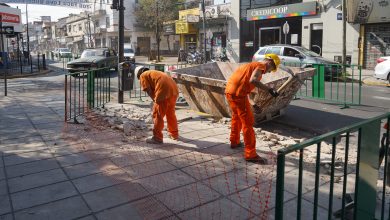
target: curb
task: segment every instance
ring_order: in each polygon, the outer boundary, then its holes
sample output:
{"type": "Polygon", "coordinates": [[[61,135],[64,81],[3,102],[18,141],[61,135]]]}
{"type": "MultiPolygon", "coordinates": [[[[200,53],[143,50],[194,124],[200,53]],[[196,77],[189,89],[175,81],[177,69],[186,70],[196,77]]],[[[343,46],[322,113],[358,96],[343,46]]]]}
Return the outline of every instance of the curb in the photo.
{"type": "Polygon", "coordinates": [[[366,80],[362,80],[362,83],[366,85],[373,86],[379,86],[390,87],[390,83],[383,82],[379,82],[366,80]]]}
{"type": "MultiPolygon", "coordinates": [[[[36,76],[43,75],[47,74],[53,70],[47,69],[49,70],[45,70],[38,73],[29,74],[19,75],[11,76],[7,76],[7,80],[8,79],[23,78],[36,76]]],[[[0,79],[4,79],[3,75],[2,77],[1,75],[0,79]]]]}

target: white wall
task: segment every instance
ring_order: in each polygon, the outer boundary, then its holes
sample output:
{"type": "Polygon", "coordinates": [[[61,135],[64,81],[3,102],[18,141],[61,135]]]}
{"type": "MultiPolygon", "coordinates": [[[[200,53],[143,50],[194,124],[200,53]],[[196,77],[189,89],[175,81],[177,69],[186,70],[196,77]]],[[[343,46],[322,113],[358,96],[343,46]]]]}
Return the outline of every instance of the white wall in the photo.
{"type": "Polygon", "coordinates": [[[227,46],[227,56],[228,54],[230,60],[235,62],[239,62],[240,48],[240,1],[232,1],[231,4],[231,14],[232,18],[228,23],[228,32],[227,41],[228,39],[227,46]]]}
{"type": "MultiPolygon", "coordinates": [[[[309,48],[310,46],[310,36],[311,24],[318,23],[323,23],[323,35],[322,56],[331,60],[334,60],[334,56],[341,56],[343,47],[342,43],[342,33],[343,23],[341,20],[337,20],[337,13],[341,13],[342,11],[335,8],[334,7],[341,4],[341,1],[337,0],[332,2],[329,9],[325,12],[321,6],[322,12],[315,16],[307,16],[302,18],[302,46],[309,48]],[[308,28],[304,29],[306,25],[308,28]]],[[[359,25],[353,25],[347,23],[347,55],[352,55],[352,64],[357,64],[359,51],[358,52],[359,29],[359,25]]]]}

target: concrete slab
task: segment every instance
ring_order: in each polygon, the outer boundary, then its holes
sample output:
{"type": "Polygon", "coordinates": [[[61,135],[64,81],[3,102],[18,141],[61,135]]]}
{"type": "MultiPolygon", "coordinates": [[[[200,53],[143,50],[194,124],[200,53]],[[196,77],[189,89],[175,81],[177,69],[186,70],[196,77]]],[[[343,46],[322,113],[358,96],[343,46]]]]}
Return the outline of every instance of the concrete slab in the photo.
{"type": "Polygon", "coordinates": [[[217,200],[209,203],[204,204],[199,207],[197,207],[179,214],[180,219],[235,219],[240,220],[249,219],[255,215],[248,210],[241,207],[229,200],[224,198],[224,199],[217,200]]]}
{"type": "Polygon", "coordinates": [[[66,167],[64,169],[69,177],[72,179],[81,177],[93,174],[118,168],[117,166],[110,161],[106,159],[103,160],[95,161],[94,161],[77,165],[66,167]]]}
{"type": "Polygon", "coordinates": [[[6,214],[8,215],[4,215],[0,216],[0,220],[13,220],[13,218],[12,214],[6,214]]]}
{"type": "Polygon", "coordinates": [[[39,151],[35,151],[26,153],[16,154],[11,155],[4,157],[4,161],[6,166],[16,165],[19,164],[31,162],[35,161],[48,159],[52,158],[52,154],[47,150],[43,150],[39,151]]]}
{"type": "Polygon", "coordinates": [[[47,159],[49,160],[41,160],[22,164],[11,166],[6,167],[7,172],[8,174],[8,178],[12,178],[26,175],[40,172],[54,169],[59,168],[58,164],[55,160],[51,159],[47,159]]]}
{"type": "Polygon", "coordinates": [[[109,171],[88,176],[79,178],[72,180],[76,187],[79,191],[81,193],[85,193],[97,190],[115,185],[128,181],[132,181],[130,177],[126,172],[121,169],[115,169],[109,171]]]}
{"type": "Polygon", "coordinates": [[[153,193],[157,193],[162,192],[178,187],[191,183],[196,181],[193,178],[179,170],[169,172],[137,180],[148,192],[153,193]]]}
{"type": "Polygon", "coordinates": [[[5,179],[5,175],[4,170],[2,167],[0,170],[0,180],[1,180],[5,179]]]}
{"type": "Polygon", "coordinates": [[[143,217],[133,205],[134,204],[126,204],[119,206],[96,214],[98,220],[110,220],[114,219],[119,220],[129,220],[127,219],[137,220],[148,219],[143,217]]]}
{"type": "Polygon", "coordinates": [[[55,170],[51,170],[23,176],[12,178],[8,180],[9,184],[10,192],[12,193],[29,189],[48,185],[55,183],[60,182],[67,180],[67,178],[63,171],[60,169],[53,169],[55,170]]]}
{"type": "Polygon", "coordinates": [[[137,183],[126,182],[121,184],[91,192],[83,195],[84,198],[94,212],[96,212],[110,208],[132,201],[149,196],[150,195],[141,185],[137,183]]]}
{"type": "MultiPolygon", "coordinates": [[[[291,201],[284,203],[284,207],[283,216],[284,219],[288,219],[295,218],[296,216],[297,203],[296,200],[291,200],[291,201]]],[[[302,200],[302,214],[301,219],[313,219],[313,204],[305,200],[302,200]]],[[[326,219],[328,218],[326,210],[318,206],[318,210],[317,219],[326,219]]],[[[268,211],[268,219],[273,220],[275,219],[275,211],[276,210],[272,209],[268,211]]]]}
{"type": "Polygon", "coordinates": [[[213,160],[214,159],[218,159],[220,155],[216,155],[200,152],[193,151],[191,152],[179,155],[169,158],[166,159],[166,161],[177,167],[181,168],[191,166],[197,164],[202,163],[213,160]]]}
{"type": "Polygon", "coordinates": [[[75,219],[89,214],[91,212],[86,205],[80,197],[78,196],[74,197],[68,198],[42,205],[20,211],[15,213],[15,220],[34,220],[51,219],[60,220],[75,219]]]}
{"type": "Polygon", "coordinates": [[[157,161],[152,161],[135,165],[132,165],[128,167],[124,167],[123,170],[124,170],[134,179],[138,179],[153,175],[170,171],[177,169],[176,167],[162,160],[155,160],[157,161]]]}
{"type": "Polygon", "coordinates": [[[192,184],[177,188],[160,194],[156,195],[156,198],[167,206],[171,210],[176,213],[182,212],[182,211],[191,209],[211,201],[218,199],[221,195],[202,183],[198,182],[192,184]]]}
{"type": "Polygon", "coordinates": [[[71,183],[69,182],[64,182],[45,186],[33,189],[12,194],[11,196],[13,204],[14,210],[18,210],[28,208],[39,205],[51,202],[73,196],[77,195],[77,192],[71,183]]]}
{"type": "Polygon", "coordinates": [[[8,194],[7,185],[5,180],[1,180],[0,183],[0,196],[3,195],[4,195],[8,194]]]}
{"type": "Polygon", "coordinates": [[[38,151],[46,150],[47,148],[47,146],[42,142],[38,142],[36,143],[32,143],[20,145],[11,145],[3,148],[3,153],[7,155],[12,154],[18,154],[31,152],[38,151]]]}
{"type": "Polygon", "coordinates": [[[7,195],[0,195],[0,215],[5,215],[3,214],[9,213],[11,212],[11,208],[9,200],[9,196],[7,195]]]}

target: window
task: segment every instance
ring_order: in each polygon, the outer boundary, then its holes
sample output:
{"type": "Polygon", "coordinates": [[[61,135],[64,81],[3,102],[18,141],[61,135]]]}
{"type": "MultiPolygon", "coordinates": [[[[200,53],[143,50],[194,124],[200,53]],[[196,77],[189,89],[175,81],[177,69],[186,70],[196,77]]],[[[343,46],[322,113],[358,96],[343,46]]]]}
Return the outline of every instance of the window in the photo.
{"type": "Polygon", "coordinates": [[[296,54],[298,54],[300,53],[296,50],[291,48],[285,47],[284,49],[283,56],[294,57],[295,57],[296,54]]]}
{"type": "Polygon", "coordinates": [[[270,54],[271,53],[275,54],[280,55],[280,53],[281,47],[269,47],[267,51],[266,50],[266,54],[270,54]]]}
{"type": "Polygon", "coordinates": [[[110,17],[106,17],[106,28],[109,28],[110,26],[110,17]]]}
{"type": "Polygon", "coordinates": [[[99,21],[95,21],[94,25],[95,27],[99,27],[99,21]]]}
{"type": "Polygon", "coordinates": [[[78,23],[79,31],[82,31],[82,26],[83,25],[79,24],[78,23]]]}
{"type": "Polygon", "coordinates": [[[267,48],[268,47],[265,47],[261,49],[260,50],[258,53],[260,55],[264,55],[267,48]]]}
{"type": "Polygon", "coordinates": [[[76,25],[73,25],[73,31],[76,32],[76,25]]]}
{"type": "Polygon", "coordinates": [[[69,25],[68,28],[68,32],[71,32],[71,25],[69,25]]]}

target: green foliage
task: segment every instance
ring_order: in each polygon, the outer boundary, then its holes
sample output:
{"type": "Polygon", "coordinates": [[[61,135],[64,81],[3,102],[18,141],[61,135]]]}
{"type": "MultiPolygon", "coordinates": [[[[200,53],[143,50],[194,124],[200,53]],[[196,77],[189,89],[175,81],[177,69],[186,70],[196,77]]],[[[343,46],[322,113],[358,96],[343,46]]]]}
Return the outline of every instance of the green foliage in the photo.
{"type": "Polygon", "coordinates": [[[157,29],[156,28],[157,23],[157,19],[160,27],[161,27],[164,21],[169,21],[178,19],[178,13],[180,6],[185,0],[140,0],[136,7],[135,13],[138,22],[146,28],[153,30],[157,29]],[[158,20],[157,17],[157,6],[158,8],[158,20]]]}

